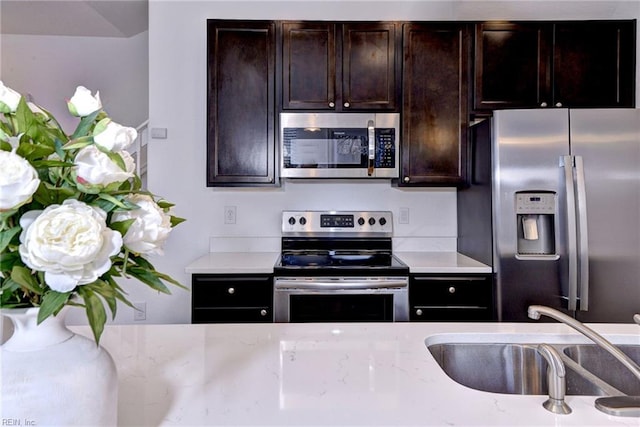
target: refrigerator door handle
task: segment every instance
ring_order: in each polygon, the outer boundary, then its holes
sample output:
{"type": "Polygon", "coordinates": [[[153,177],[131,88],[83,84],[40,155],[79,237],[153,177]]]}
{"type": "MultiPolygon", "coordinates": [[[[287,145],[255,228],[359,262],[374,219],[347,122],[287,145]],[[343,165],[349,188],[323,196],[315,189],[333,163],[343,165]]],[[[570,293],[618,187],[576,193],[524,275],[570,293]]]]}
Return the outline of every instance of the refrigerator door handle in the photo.
{"type": "Polygon", "coordinates": [[[579,310],[584,311],[588,311],[589,283],[589,263],[588,238],[586,192],[583,161],[582,156],[574,156],[576,176],[576,185],[577,227],[578,256],[579,280],[579,310]]]}
{"type": "Polygon", "coordinates": [[[576,215],[576,205],[574,183],[573,173],[574,157],[569,155],[560,157],[560,166],[564,168],[564,176],[566,197],[567,231],[568,275],[568,310],[573,311],[577,310],[578,282],[578,261],[577,248],[576,215]]]}

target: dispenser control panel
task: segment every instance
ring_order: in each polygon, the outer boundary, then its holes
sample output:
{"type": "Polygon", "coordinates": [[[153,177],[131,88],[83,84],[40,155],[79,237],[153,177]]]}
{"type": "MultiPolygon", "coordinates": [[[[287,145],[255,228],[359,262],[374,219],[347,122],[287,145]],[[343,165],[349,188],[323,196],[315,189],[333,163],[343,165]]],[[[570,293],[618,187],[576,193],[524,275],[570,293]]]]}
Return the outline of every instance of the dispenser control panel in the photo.
{"type": "Polygon", "coordinates": [[[522,192],[516,194],[516,214],[555,214],[555,193],[542,193],[522,192]]]}

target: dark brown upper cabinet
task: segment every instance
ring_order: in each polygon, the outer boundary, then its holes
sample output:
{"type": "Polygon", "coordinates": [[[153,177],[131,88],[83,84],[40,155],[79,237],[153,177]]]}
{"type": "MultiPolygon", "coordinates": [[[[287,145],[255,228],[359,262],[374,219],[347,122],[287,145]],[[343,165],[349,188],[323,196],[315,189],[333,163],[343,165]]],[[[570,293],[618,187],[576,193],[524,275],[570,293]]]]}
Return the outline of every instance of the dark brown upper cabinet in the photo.
{"type": "Polygon", "coordinates": [[[471,40],[469,26],[464,24],[405,24],[403,28],[403,60],[402,93],[403,100],[400,186],[448,185],[453,186],[463,184],[466,177],[466,157],[468,116],[468,87],[471,40]]]}
{"type": "Polygon", "coordinates": [[[635,103],[635,21],[573,21],[569,22],[489,22],[476,24],[475,36],[474,107],[477,111],[507,108],[565,107],[633,107],[635,103]]]}
{"type": "Polygon", "coordinates": [[[207,82],[208,116],[207,133],[207,186],[246,185],[256,186],[277,184],[275,125],[275,23],[266,21],[231,21],[207,20],[207,82]]]}
{"type": "Polygon", "coordinates": [[[375,110],[396,111],[398,94],[397,65],[396,53],[398,40],[395,23],[341,23],[319,22],[282,22],[282,110],[352,111],[375,110]]]}

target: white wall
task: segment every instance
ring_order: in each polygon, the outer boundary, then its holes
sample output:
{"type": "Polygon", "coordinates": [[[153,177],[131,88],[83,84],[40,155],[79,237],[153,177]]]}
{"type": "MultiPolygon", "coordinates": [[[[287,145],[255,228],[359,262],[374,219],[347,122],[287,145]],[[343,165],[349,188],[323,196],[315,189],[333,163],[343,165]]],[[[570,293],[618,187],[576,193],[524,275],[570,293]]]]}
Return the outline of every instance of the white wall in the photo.
{"type": "Polygon", "coordinates": [[[116,122],[126,125],[136,127],[148,118],[148,77],[149,73],[148,52],[148,31],[128,38],[15,35],[3,34],[0,40],[0,79],[6,85],[23,94],[31,94],[35,102],[52,112],[67,132],[71,132],[77,124],[78,120],[70,116],[67,110],[66,102],[74,93],[76,86],[83,85],[94,92],[99,90],[104,108],[116,122]]]}

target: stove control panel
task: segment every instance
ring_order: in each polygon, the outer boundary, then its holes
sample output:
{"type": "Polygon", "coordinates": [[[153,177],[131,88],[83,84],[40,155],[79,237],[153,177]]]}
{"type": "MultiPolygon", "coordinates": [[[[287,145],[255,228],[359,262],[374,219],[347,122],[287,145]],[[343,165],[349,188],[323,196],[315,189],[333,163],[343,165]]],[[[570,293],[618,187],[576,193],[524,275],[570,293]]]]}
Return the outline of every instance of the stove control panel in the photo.
{"type": "Polygon", "coordinates": [[[388,237],[392,236],[393,228],[392,212],[388,211],[283,211],[282,218],[282,231],[285,236],[310,236],[315,235],[348,236],[352,235],[363,236],[381,236],[388,237]]]}

